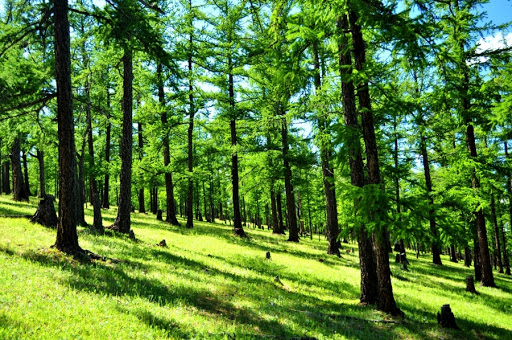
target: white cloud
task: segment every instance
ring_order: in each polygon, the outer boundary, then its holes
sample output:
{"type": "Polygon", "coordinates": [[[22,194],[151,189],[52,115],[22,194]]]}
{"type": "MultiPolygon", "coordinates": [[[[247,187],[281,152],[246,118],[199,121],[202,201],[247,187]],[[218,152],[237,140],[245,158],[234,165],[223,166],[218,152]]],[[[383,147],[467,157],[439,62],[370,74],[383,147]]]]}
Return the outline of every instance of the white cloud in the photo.
{"type": "MultiPolygon", "coordinates": [[[[504,35],[503,32],[500,32],[495,35],[482,38],[477,42],[478,48],[477,46],[476,53],[479,54],[489,52],[500,49],[508,47],[512,47],[512,33],[508,33],[507,35],[504,35]]],[[[468,64],[473,64],[479,62],[485,62],[490,58],[486,57],[479,57],[478,59],[471,62],[468,64]]]]}

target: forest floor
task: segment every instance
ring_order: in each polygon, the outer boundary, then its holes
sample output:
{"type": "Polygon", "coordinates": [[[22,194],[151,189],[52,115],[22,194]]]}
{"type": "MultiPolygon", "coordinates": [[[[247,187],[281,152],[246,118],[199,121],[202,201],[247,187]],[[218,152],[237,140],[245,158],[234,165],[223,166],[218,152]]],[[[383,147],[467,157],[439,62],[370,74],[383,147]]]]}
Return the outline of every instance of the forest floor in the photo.
{"type": "MultiPolygon", "coordinates": [[[[106,257],[106,261],[79,262],[52,249],[56,234],[55,230],[31,223],[25,218],[0,218],[0,339],[155,339],[164,338],[187,339],[299,339],[307,336],[322,339],[428,339],[512,339],[512,278],[496,273],[495,278],[498,288],[477,287],[478,295],[465,292],[465,277],[474,273],[460,263],[452,263],[443,255],[443,266],[432,266],[428,253],[417,258],[409,252],[409,271],[404,271],[391,257],[392,282],[397,303],[405,313],[405,318],[391,318],[372,307],[359,305],[359,278],[357,244],[344,244],[341,258],[326,255],[327,244],[325,240],[303,238],[299,244],[287,242],[285,236],[272,235],[270,231],[245,227],[250,239],[233,237],[231,225],[196,222],[193,229],[172,226],[157,220],[154,215],[133,213],[132,226],[138,241],[132,241],[127,236],[108,233],[101,236],[89,232],[87,228],[79,227],[79,242],[83,248],[106,257]],[[443,304],[450,304],[460,330],[447,330],[438,327],[436,315],[443,304]],[[156,246],[164,238],[167,248],[156,246]],[[265,255],[269,250],[272,258],[268,261],[265,255]]],[[[38,200],[34,196],[29,204],[15,202],[5,195],[0,197],[0,215],[22,215],[35,213],[38,200]]],[[[116,209],[103,210],[104,226],[114,221],[116,209]]],[[[87,209],[86,221],[92,224],[92,210],[87,209]]]]}

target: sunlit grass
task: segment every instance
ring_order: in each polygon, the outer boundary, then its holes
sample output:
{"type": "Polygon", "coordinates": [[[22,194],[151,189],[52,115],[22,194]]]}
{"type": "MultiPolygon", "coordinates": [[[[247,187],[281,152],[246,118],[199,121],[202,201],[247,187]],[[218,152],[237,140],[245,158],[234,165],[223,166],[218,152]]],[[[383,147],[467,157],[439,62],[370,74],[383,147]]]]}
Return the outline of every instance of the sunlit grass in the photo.
{"type": "MultiPolygon", "coordinates": [[[[391,263],[395,296],[399,305],[407,315],[405,319],[392,319],[371,307],[358,305],[359,277],[357,245],[344,245],[344,249],[355,248],[355,253],[343,251],[342,259],[326,255],[326,242],[306,239],[297,244],[287,242],[285,236],[273,235],[267,230],[246,229],[250,240],[233,237],[230,225],[195,222],[195,228],[190,230],[157,221],[154,215],[134,213],[132,217],[132,227],[137,238],[137,243],[124,236],[108,233],[102,236],[93,234],[86,228],[79,228],[80,246],[107,257],[106,261],[81,263],[50,248],[55,239],[55,230],[31,223],[25,218],[0,218],[0,339],[69,339],[220,338],[297,337],[308,336],[320,339],[355,338],[373,339],[382,338],[453,338],[468,339],[487,338],[504,339],[512,337],[512,279],[501,274],[496,274],[497,289],[477,287],[480,294],[476,296],[466,292],[464,280],[472,271],[443,257],[444,266],[438,267],[430,264],[426,254],[418,259],[409,253],[410,271],[403,271],[396,263],[391,263]],[[446,303],[450,303],[461,331],[445,330],[438,327],[435,313],[446,303]],[[167,249],[156,245],[163,239],[167,240],[167,249]],[[266,250],[271,252],[271,261],[265,258],[266,250]]],[[[0,196],[0,215],[25,215],[35,212],[37,200],[33,199],[31,204],[13,202],[10,197],[0,196]]],[[[105,226],[113,222],[116,210],[102,210],[105,226]]],[[[92,211],[88,208],[86,220],[92,224],[92,211]]]]}

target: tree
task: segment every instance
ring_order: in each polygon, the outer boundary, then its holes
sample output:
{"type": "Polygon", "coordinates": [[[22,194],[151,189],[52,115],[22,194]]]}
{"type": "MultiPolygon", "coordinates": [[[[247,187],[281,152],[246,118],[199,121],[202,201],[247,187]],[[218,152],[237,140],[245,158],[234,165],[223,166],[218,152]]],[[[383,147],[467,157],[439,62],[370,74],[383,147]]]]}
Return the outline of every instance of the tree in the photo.
{"type": "Polygon", "coordinates": [[[68,15],[68,0],[53,0],[54,10],[55,62],[57,93],[57,114],[59,145],[58,149],[59,153],[59,218],[57,226],[57,235],[55,247],[64,252],[71,254],[75,254],[83,252],[78,243],[78,238],[76,228],[76,211],[75,213],[77,195],[75,182],[77,182],[75,155],[74,126],[73,114],[71,80],[70,37],[68,15]]]}

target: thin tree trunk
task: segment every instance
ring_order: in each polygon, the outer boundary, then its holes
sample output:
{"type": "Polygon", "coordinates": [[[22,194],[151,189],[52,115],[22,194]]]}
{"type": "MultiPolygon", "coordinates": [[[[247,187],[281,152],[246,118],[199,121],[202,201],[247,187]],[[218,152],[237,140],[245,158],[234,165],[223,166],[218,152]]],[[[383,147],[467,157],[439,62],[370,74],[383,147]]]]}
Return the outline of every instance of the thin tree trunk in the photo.
{"type": "MultiPolygon", "coordinates": [[[[344,121],[347,128],[347,138],[349,158],[349,163],[351,174],[351,184],[362,189],[365,183],[363,162],[360,141],[361,136],[357,113],[356,114],[355,89],[352,80],[346,78],[352,74],[352,62],[350,53],[348,47],[348,39],[342,31],[348,29],[348,23],[346,17],[338,19],[338,25],[340,32],[339,58],[341,79],[342,79],[342,101],[343,105],[344,121]]],[[[376,304],[378,297],[378,291],[376,267],[371,237],[369,235],[364,224],[358,227],[358,245],[361,274],[360,297],[360,302],[364,304],[376,304]]],[[[360,198],[354,200],[354,207],[355,213],[357,216],[360,198]]]]}
{"type": "MultiPolygon", "coordinates": [[[[507,245],[507,240],[505,232],[503,225],[502,224],[501,229],[503,241],[503,257],[505,268],[505,272],[507,275],[511,275],[510,265],[509,260],[507,245]]],[[[512,226],[512,181],[511,179],[512,175],[507,175],[507,191],[509,202],[509,215],[510,219],[509,221],[509,225],[512,226]]],[[[505,155],[508,160],[509,157],[507,141],[504,141],[504,145],[505,155]]]]}
{"type": "Polygon", "coordinates": [[[70,47],[70,39],[68,15],[68,0],[54,0],[54,21],[56,77],[57,93],[57,114],[59,147],[59,215],[55,248],[68,253],[77,253],[82,251],[78,243],[76,227],[75,211],[77,194],[75,190],[77,178],[76,174],[74,128],[72,101],[71,74],[70,47]]]}
{"type": "MultiPolygon", "coordinates": [[[[324,112],[318,112],[317,117],[319,132],[321,134],[320,141],[320,153],[324,190],[326,205],[327,234],[328,246],[327,252],[328,254],[340,256],[340,245],[338,241],[339,232],[336,199],[334,180],[334,170],[329,163],[331,156],[331,151],[332,147],[330,139],[328,124],[324,118],[323,119],[324,112]]],[[[316,93],[320,92],[321,90],[322,83],[320,71],[320,61],[318,48],[318,44],[316,41],[313,45],[314,68],[315,72],[314,79],[316,93]]]]}
{"type": "MultiPolygon", "coordinates": [[[[144,146],[143,133],[142,123],[138,122],[138,142],[139,160],[141,161],[143,158],[143,150],[144,146]]],[[[139,183],[140,186],[138,194],[138,199],[139,207],[138,209],[140,213],[145,213],[145,206],[144,187],[144,183],[143,183],[139,183]]],[[[141,182],[144,180],[141,177],[141,182]]]]}
{"type": "Polygon", "coordinates": [[[165,170],[166,202],[166,222],[178,226],[180,225],[176,216],[176,209],[174,197],[174,186],[172,177],[172,173],[169,168],[170,162],[169,128],[167,125],[168,124],[165,96],[162,69],[162,64],[159,62],[157,66],[158,88],[158,92],[159,102],[162,107],[161,121],[164,129],[162,138],[163,148],[163,155],[165,170]]]}
{"type": "Polygon", "coordinates": [[[28,197],[23,176],[21,167],[20,154],[20,141],[18,137],[16,137],[13,143],[11,150],[11,158],[13,190],[13,199],[16,201],[28,201],[28,197]]]}
{"type": "MultiPolygon", "coordinates": [[[[480,258],[482,270],[482,277],[481,281],[483,286],[490,287],[495,287],[495,286],[492,268],[490,260],[485,219],[482,208],[478,207],[474,214],[476,215],[477,231],[478,240],[480,251],[480,258]]],[[[467,147],[471,157],[475,159],[477,155],[473,124],[469,124],[466,131],[467,147]]],[[[474,190],[478,190],[480,187],[480,181],[476,174],[475,169],[472,170],[472,186],[474,190]]],[[[469,104],[466,97],[464,97],[465,109],[469,109],[469,104]]]]}
{"type": "Polygon", "coordinates": [[[7,161],[2,165],[4,165],[3,169],[4,173],[3,180],[3,191],[5,194],[9,194],[11,193],[10,180],[10,170],[11,166],[9,161],[7,161]]]}
{"type": "MultiPolygon", "coordinates": [[[[109,171],[108,166],[110,162],[110,155],[111,133],[111,127],[110,114],[107,112],[106,140],[105,145],[105,160],[107,164],[107,170],[104,179],[104,187],[102,203],[102,207],[108,210],[110,206],[109,189],[110,191],[109,184],[109,171]]],[[[107,87],[107,109],[110,110],[110,93],[107,87]]]]}
{"type": "Polygon", "coordinates": [[[89,164],[89,200],[92,205],[94,205],[94,195],[98,192],[96,179],[94,175],[95,162],[94,161],[94,149],[92,127],[92,116],[91,112],[90,91],[90,86],[89,82],[86,86],[86,98],[87,102],[86,107],[86,114],[88,137],[88,142],[89,164]]]}
{"type": "Polygon", "coordinates": [[[272,225],[273,233],[278,233],[279,231],[277,211],[277,204],[275,196],[275,193],[272,185],[271,183],[270,193],[271,207],[272,221],[272,225]]]}
{"type": "MultiPolygon", "coordinates": [[[[186,228],[193,228],[193,177],[193,136],[194,120],[195,110],[193,88],[192,73],[193,69],[192,58],[192,51],[190,50],[188,58],[189,84],[189,114],[188,139],[188,176],[189,174],[188,183],[188,193],[186,207],[186,215],[187,217],[186,228]]],[[[190,34],[189,39],[190,49],[192,48],[193,40],[193,36],[194,35],[190,34]]],[[[192,5],[190,0],[190,7],[192,5]]]]}
{"type": "Polygon", "coordinates": [[[491,218],[494,228],[495,246],[496,252],[495,252],[497,263],[499,269],[499,273],[503,273],[503,265],[501,253],[500,235],[498,223],[497,218],[495,202],[494,194],[492,192],[491,197],[491,218]]]}
{"type": "Polygon", "coordinates": [[[39,197],[43,199],[46,195],[45,184],[45,172],[44,155],[44,151],[40,151],[38,148],[36,151],[36,158],[38,159],[39,169],[39,185],[40,189],[39,192],[39,197]]]}
{"type": "MultiPolygon", "coordinates": [[[[387,229],[385,224],[381,224],[381,227],[376,230],[374,240],[378,285],[378,297],[377,306],[379,310],[394,315],[402,314],[402,312],[397,306],[394,297],[391,283],[388,248],[387,229]]],[[[377,190],[383,190],[381,182],[377,146],[368,83],[364,81],[357,86],[357,94],[359,102],[359,107],[361,111],[363,136],[365,143],[368,170],[369,184],[374,185],[377,190]]],[[[355,67],[357,71],[363,71],[363,67],[366,62],[366,50],[365,43],[360,26],[355,12],[350,12],[350,21],[353,45],[355,67]]],[[[375,207],[372,218],[378,220],[383,218],[384,214],[379,207],[375,207]]]]}
{"type": "Polygon", "coordinates": [[[112,228],[122,233],[129,233],[131,225],[131,208],[132,204],[131,199],[132,159],[132,146],[133,138],[132,133],[133,127],[132,121],[133,89],[132,85],[133,81],[132,56],[132,50],[125,48],[122,60],[124,69],[123,76],[123,95],[122,106],[123,116],[121,145],[121,162],[120,185],[120,191],[118,213],[112,228]]]}
{"type": "Polygon", "coordinates": [[[27,156],[25,152],[23,152],[22,159],[23,159],[24,177],[24,184],[25,194],[27,197],[27,198],[32,195],[30,191],[29,179],[28,170],[27,156]]]}
{"type": "Polygon", "coordinates": [[[282,138],[282,152],[283,158],[284,176],[286,197],[289,233],[288,241],[295,242],[299,242],[299,237],[298,232],[296,212],[295,205],[295,199],[294,195],[293,188],[291,181],[292,176],[291,167],[289,163],[288,156],[289,145],[288,144],[288,126],[284,110],[281,103],[278,103],[279,111],[282,118],[281,132],[282,138]]]}

